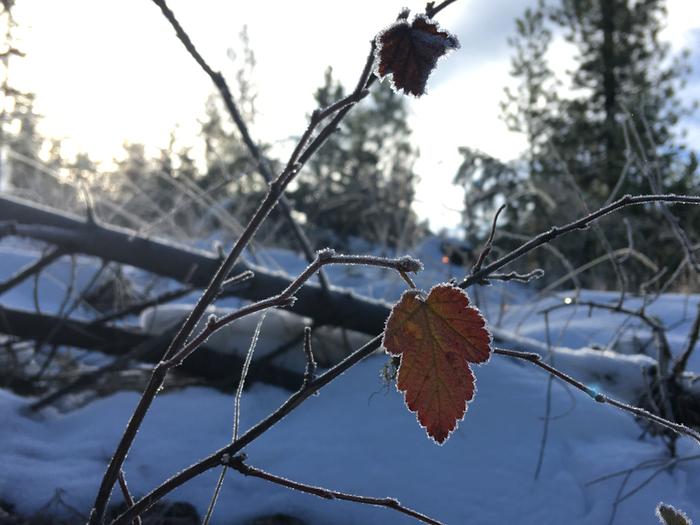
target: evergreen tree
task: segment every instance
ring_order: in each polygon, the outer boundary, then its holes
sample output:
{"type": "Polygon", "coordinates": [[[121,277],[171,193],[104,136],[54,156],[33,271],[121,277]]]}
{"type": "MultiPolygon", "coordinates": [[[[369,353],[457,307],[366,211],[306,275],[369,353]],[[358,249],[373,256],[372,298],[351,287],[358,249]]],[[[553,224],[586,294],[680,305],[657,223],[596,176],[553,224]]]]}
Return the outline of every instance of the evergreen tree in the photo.
{"type": "MultiPolygon", "coordinates": [[[[528,141],[528,150],[520,162],[508,165],[500,163],[501,174],[490,183],[492,192],[512,205],[511,226],[526,234],[536,233],[554,224],[561,223],[626,193],[687,192],[692,190],[697,165],[694,154],[688,154],[677,130],[678,120],[689,111],[681,105],[677,93],[689,71],[684,55],[670,61],[668,45],[658,39],[667,12],[663,0],[560,0],[550,6],[541,2],[516,22],[516,35],[510,42],[514,50],[511,74],[520,82],[516,92],[507,91],[503,111],[504,117],[511,130],[524,133],[528,141]],[[560,32],[576,49],[576,67],[563,78],[556,78],[547,61],[547,52],[553,33],[560,32]]],[[[675,240],[662,234],[662,218],[657,207],[629,209],[629,232],[621,221],[603,222],[606,240],[594,231],[573,240],[562,239],[559,244],[575,264],[581,264],[604,253],[607,244],[619,249],[627,245],[630,231],[636,249],[648,255],[660,267],[678,264],[683,256],[675,240]]],[[[495,158],[478,164],[467,154],[457,180],[477,188],[487,174],[484,166],[500,165],[495,158]]],[[[697,212],[688,208],[675,208],[674,213],[678,214],[688,230],[697,230],[697,212]]],[[[614,273],[610,265],[605,281],[612,282],[614,273]]],[[[492,199],[486,203],[492,207],[496,202],[492,199]]]]}
{"type": "Polygon", "coordinates": [[[0,104],[0,147],[3,151],[0,167],[0,182],[2,186],[19,188],[28,193],[36,191],[38,182],[35,170],[31,165],[32,161],[36,160],[43,141],[36,129],[38,117],[34,110],[34,95],[17,89],[11,82],[10,72],[12,60],[23,57],[24,53],[15,46],[15,34],[16,24],[12,10],[15,4],[14,0],[4,0],[0,5],[0,31],[2,31],[2,44],[0,48],[0,61],[2,69],[2,100],[0,104]],[[24,158],[17,162],[17,157],[24,158]]]}
{"type": "Polygon", "coordinates": [[[68,210],[77,193],[58,175],[63,167],[59,141],[49,141],[39,133],[38,127],[41,117],[35,112],[35,94],[17,88],[12,81],[11,70],[15,60],[21,59],[25,56],[21,49],[16,48],[16,33],[17,25],[13,16],[14,0],[3,0],[0,4],[0,72],[1,81],[0,98],[0,190],[12,191],[28,198],[54,206],[59,206],[68,210]],[[41,155],[48,149],[49,162],[46,166],[41,155]]]}
{"type": "MultiPolygon", "coordinates": [[[[330,234],[324,241],[342,245],[351,235],[388,246],[396,246],[414,241],[419,229],[416,216],[411,208],[416,178],[413,167],[419,152],[411,145],[405,102],[401,96],[397,95],[386,85],[379,85],[373,91],[369,99],[349,113],[340,129],[333,134],[302,171],[290,196],[296,210],[304,214],[308,223],[330,234]]],[[[345,96],[345,90],[333,77],[331,68],[326,71],[324,83],[314,94],[319,107],[325,107],[345,96]]]]}

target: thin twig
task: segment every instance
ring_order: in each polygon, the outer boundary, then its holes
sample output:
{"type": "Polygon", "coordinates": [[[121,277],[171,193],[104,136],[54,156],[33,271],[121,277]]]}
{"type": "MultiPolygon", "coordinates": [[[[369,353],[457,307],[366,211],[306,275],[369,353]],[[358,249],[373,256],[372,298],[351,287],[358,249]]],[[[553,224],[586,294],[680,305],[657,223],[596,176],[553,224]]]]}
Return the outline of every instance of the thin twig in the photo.
{"type": "MultiPolygon", "coordinates": [[[[120,469],[118,478],[118,482],[124,498],[126,505],[130,506],[134,505],[134,501],[129,490],[124,474],[123,470],[120,469]]],[[[142,525],[141,517],[137,516],[132,520],[132,525],[142,525]]]]}
{"type": "Polygon", "coordinates": [[[42,256],[32,263],[21,269],[14,275],[0,284],[0,295],[18,285],[33,275],[41,271],[67,253],[61,248],[55,248],[42,256]]]}
{"type": "MultiPolygon", "coordinates": [[[[256,325],[242,369],[234,398],[234,407],[232,437],[232,441],[236,440],[238,436],[242,397],[245,383],[259,337],[262,325],[266,316],[267,312],[264,310],[256,325]]],[[[201,525],[209,525],[212,516],[225,479],[227,466],[223,466],[205,516],[201,525]]]]}
{"type": "Polygon", "coordinates": [[[497,280],[505,282],[514,281],[512,282],[528,283],[532,281],[543,277],[545,274],[544,270],[538,268],[524,274],[514,271],[507,273],[495,273],[490,275],[487,281],[493,280],[497,280]]]}
{"type": "Polygon", "coordinates": [[[700,301],[698,304],[698,310],[688,336],[687,343],[683,351],[673,367],[672,375],[676,378],[680,378],[681,374],[685,371],[688,361],[693,352],[696,347],[697,342],[700,335],[700,301]]]}
{"type": "Polygon", "coordinates": [[[293,281],[279,294],[242,307],[219,318],[211,317],[202,330],[188,341],[181,350],[171,357],[161,362],[161,367],[170,368],[178,365],[184,360],[215,332],[238,319],[254,313],[276,307],[290,306],[295,302],[294,294],[321,268],[327,265],[358,265],[394,269],[399,273],[416,272],[422,270],[422,264],[411,256],[405,256],[398,258],[387,258],[371,256],[340,255],[329,249],[319,251],[314,261],[293,281]]]}
{"type": "Polygon", "coordinates": [[[311,327],[304,327],[304,340],[303,347],[306,359],[306,364],[302,386],[302,389],[307,387],[311,381],[315,380],[317,366],[314,357],[311,345],[311,333],[312,335],[311,327]]]}
{"type": "Polygon", "coordinates": [[[241,404],[243,391],[254,353],[260,334],[261,328],[266,316],[267,312],[264,310],[256,325],[241,373],[234,399],[234,412],[232,436],[232,441],[235,441],[238,437],[240,422],[241,404]]]}
{"type": "MultiPolygon", "coordinates": [[[[551,419],[551,401],[553,378],[554,376],[550,374],[548,377],[546,394],[545,413],[543,424],[543,428],[537,464],[534,475],[534,479],[538,480],[544,461],[544,455],[548,438],[549,426],[551,419]]],[[[553,355],[550,334],[549,316],[547,312],[544,314],[545,326],[545,331],[547,350],[547,356],[550,365],[553,365],[553,355]]]]}
{"type": "Polygon", "coordinates": [[[576,230],[586,230],[591,223],[611,213],[628,206],[659,202],[700,205],[700,196],[694,196],[667,194],[666,195],[640,195],[634,196],[626,195],[616,201],[572,222],[562,226],[556,226],[534,237],[520,246],[462,281],[459,285],[463,289],[477,283],[482,279],[540,246],[550,242],[555,239],[576,230]]]}
{"type": "Polygon", "coordinates": [[[244,456],[240,455],[228,458],[225,464],[246,476],[256,477],[288,488],[330,500],[342,500],[376,506],[386,507],[409,516],[419,521],[433,525],[442,525],[440,522],[427,516],[402,505],[399,501],[393,498],[381,498],[355,495],[327,489],[322,487],[309,485],[271,474],[246,464],[244,456]]]}
{"type": "Polygon", "coordinates": [[[432,18],[441,11],[445,8],[457,0],[444,0],[435,7],[435,2],[428,2],[425,9],[425,13],[428,18],[432,18]]]}
{"type": "Polygon", "coordinates": [[[622,402],[609,397],[585,385],[577,380],[542,361],[540,355],[536,353],[515,351],[511,350],[496,348],[494,353],[528,361],[541,368],[565,382],[587,394],[597,402],[610,405],[639,417],[647,420],[669,429],[675,432],[689,437],[700,443],[700,433],[684,425],[670,421],[640,408],[622,402]]]}
{"type": "Polygon", "coordinates": [[[486,258],[492,250],[494,238],[496,230],[498,217],[501,213],[507,206],[506,204],[502,204],[496,212],[493,219],[491,228],[489,236],[479,256],[470,273],[470,276],[477,272],[481,269],[486,258]]]}

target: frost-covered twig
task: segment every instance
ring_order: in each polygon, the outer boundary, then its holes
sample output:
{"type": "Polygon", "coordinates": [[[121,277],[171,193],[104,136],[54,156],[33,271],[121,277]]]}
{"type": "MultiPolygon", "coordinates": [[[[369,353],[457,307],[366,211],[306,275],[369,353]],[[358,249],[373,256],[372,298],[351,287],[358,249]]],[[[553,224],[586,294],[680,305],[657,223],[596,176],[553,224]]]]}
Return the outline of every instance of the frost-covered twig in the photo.
{"type": "Polygon", "coordinates": [[[342,500],[376,506],[386,507],[409,516],[419,521],[433,525],[442,525],[440,522],[427,516],[402,505],[399,501],[393,498],[382,498],[363,496],[331,490],[321,487],[305,484],[272,474],[248,465],[245,461],[246,457],[242,454],[233,457],[227,458],[226,465],[246,476],[256,477],[288,488],[330,500],[342,500]]]}
{"type": "MultiPolygon", "coordinates": [[[[264,311],[256,325],[243,366],[234,398],[234,413],[233,418],[232,441],[235,441],[238,437],[243,390],[260,334],[261,328],[267,312],[264,311]]],[[[209,525],[212,516],[221,490],[223,486],[227,469],[225,464],[222,469],[204,518],[201,525],[209,525]]]]}
{"type": "Polygon", "coordinates": [[[353,265],[372,266],[396,270],[400,274],[410,272],[416,272],[422,270],[422,264],[417,260],[409,256],[397,258],[388,258],[372,256],[338,255],[333,250],[327,249],[318,252],[315,259],[285,290],[274,296],[242,307],[219,318],[210,317],[204,328],[187,342],[181,350],[171,357],[163,360],[159,366],[166,368],[171,368],[178,365],[194,351],[215,332],[236,320],[254,313],[276,307],[290,306],[295,302],[294,293],[299,289],[316,273],[323,267],[329,265],[353,265]]]}
{"type": "Polygon", "coordinates": [[[470,276],[477,272],[481,269],[486,258],[490,253],[492,249],[497,225],[498,217],[507,206],[506,204],[502,204],[498,209],[494,215],[490,232],[485,244],[479,256],[470,273],[470,276]]]}
{"type": "MultiPolygon", "coordinates": [[[[543,420],[543,429],[534,477],[536,481],[539,477],[544,461],[544,456],[549,433],[549,425],[551,418],[551,400],[553,380],[554,376],[550,374],[548,377],[545,404],[545,412],[543,420]]],[[[548,313],[544,313],[545,327],[545,331],[547,350],[547,357],[550,365],[553,365],[553,356],[550,331],[549,317],[548,313]]]]}
{"type": "Polygon", "coordinates": [[[585,230],[594,222],[603,217],[627,206],[646,204],[656,202],[663,202],[671,204],[689,204],[696,205],[700,204],[700,196],[666,194],[668,195],[640,195],[634,196],[626,195],[616,201],[566,225],[553,227],[549,230],[534,237],[517,248],[463,280],[459,285],[463,289],[479,282],[484,278],[533,250],[561,236],[577,230],[585,230]]]}
{"type": "MultiPolygon", "coordinates": [[[[124,474],[121,469],[118,476],[118,482],[124,498],[125,502],[127,506],[132,506],[134,503],[133,497],[132,497],[127,484],[124,474]]],[[[139,515],[132,520],[132,525],[142,525],[142,521],[139,515]]]]}
{"type": "Polygon", "coordinates": [[[641,408],[630,405],[609,397],[587,386],[568,375],[551,366],[544,362],[539,354],[528,352],[522,352],[497,348],[494,353],[528,361],[545,370],[556,377],[580,390],[588,395],[597,402],[610,405],[639,417],[647,420],[669,429],[677,433],[690,437],[700,444],[700,433],[684,425],[670,421],[647,411],[641,408]]]}
{"type": "Polygon", "coordinates": [[[700,333],[700,302],[698,305],[698,310],[691,328],[686,345],[683,351],[673,367],[672,375],[676,378],[680,378],[681,375],[685,370],[689,359],[696,347],[700,333]]]}
{"type": "Polygon", "coordinates": [[[304,327],[304,336],[303,347],[306,359],[306,364],[302,386],[301,389],[306,388],[313,379],[315,379],[317,366],[314,357],[311,345],[311,327],[304,327]]]}
{"type": "Polygon", "coordinates": [[[543,277],[545,274],[544,270],[538,268],[526,273],[519,273],[515,271],[504,273],[497,273],[491,274],[487,280],[497,280],[505,282],[513,281],[512,282],[528,283],[532,281],[543,277]]]}

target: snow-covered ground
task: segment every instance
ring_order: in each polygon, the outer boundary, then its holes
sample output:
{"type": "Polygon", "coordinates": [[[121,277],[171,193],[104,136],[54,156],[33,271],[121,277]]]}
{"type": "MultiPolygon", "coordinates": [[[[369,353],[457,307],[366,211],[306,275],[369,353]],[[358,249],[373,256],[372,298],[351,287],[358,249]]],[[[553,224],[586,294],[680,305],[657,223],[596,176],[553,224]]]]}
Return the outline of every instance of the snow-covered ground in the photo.
{"type": "MultiPolygon", "coordinates": [[[[443,447],[428,439],[393,386],[388,387],[379,376],[388,358],[375,354],[328,386],[246,449],[249,464],[301,482],[364,495],[395,497],[409,507],[449,524],[603,524],[609,522],[617,496],[633,493],[617,505],[615,524],[655,524],[654,507],[661,500],[700,520],[700,459],[680,461],[670,469],[656,471],[668,463],[667,450],[660,438],[640,437],[642,430],[633,418],[554,382],[549,431],[540,478],[534,478],[543,430],[548,377],[535,367],[498,356],[475,370],[479,390],[462,423],[443,447]],[[643,464],[652,466],[632,473],[621,491],[624,475],[592,483],[599,478],[643,464]]],[[[15,504],[20,512],[31,513],[45,506],[59,490],[63,502],[87,514],[107,462],[139,396],[124,391],[63,414],[50,407],[33,416],[25,410],[31,400],[0,389],[0,499],[15,504]]],[[[208,388],[194,387],[158,396],[124,466],[131,490],[138,497],[179,470],[227,443],[231,434],[233,397],[208,388]]],[[[222,524],[242,523],[261,514],[287,513],[312,524],[354,524],[413,523],[411,519],[386,509],[315,498],[229,472],[212,522],[222,524]]],[[[649,331],[623,316],[571,306],[548,314],[551,344],[576,349],[594,346],[625,351],[648,339],[649,331]]],[[[574,293],[562,293],[541,299],[521,285],[498,285],[469,292],[494,328],[544,342],[547,327],[539,311],[574,293]]],[[[389,271],[335,267],[329,272],[333,283],[372,297],[395,300],[406,285],[389,271]]],[[[674,352],[681,351],[700,298],[668,293],[647,309],[671,327],[667,336],[674,352]]],[[[257,383],[243,396],[242,431],[251,426],[280,405],[290,393],[257,383]]],[[[71,268],[61,260],[46,271],[38,283],[43,312],[56,311],[71,268]]],[[[458,268],[441,264],[436,240],[429,241],[415,253],[427,266],[417,281],[422,288],[460,275],[458,268]]],[[[190,502],[203,514],[219,473],[213,471],[190,482],[169,497],[190,502]]],[[[0,259],[0,282],[34,256],[24,248],[4,246],[0,259]]],[[[268,265],[295,273],[305,266],[302,260],[282,250],[267,250],[263,255],[268,265]]],[[[20,308],[33,308],[31,281],[1,296],[0,304],[20,308]]],[[[77,266],[76,281],[85,284],[98,265],[86,259],[77,266]]],[[[700,454],[699,445],[683,437],[677,450],[680,459],[700,454]]],[[[263,327],[259,348],[280,344],[278,331],[263,327]]],[[[616,294],[583,291],[584,299],[611,302],[616,294]]],[[[632,370],[643,365],[646,358],[632,355],[627,363],[632,370]]],[[[689,369],[700,372],[700,357],[695,354],[689,369]]],[[[237,336],[245,340],[252,335],[252,329],[237,336]]],[[[625,304],[633,309],[639,299],[631,299],[625,304]]],[[[236,300],[228,300],[223,306],[235,306],[236,300]]]]}

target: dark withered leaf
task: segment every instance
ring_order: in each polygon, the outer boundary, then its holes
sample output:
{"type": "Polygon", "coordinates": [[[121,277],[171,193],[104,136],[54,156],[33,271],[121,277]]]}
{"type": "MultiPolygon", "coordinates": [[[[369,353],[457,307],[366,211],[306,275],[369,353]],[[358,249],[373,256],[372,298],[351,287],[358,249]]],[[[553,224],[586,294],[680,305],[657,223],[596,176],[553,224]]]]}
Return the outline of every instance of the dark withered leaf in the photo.
{"type": "Polygon", "coordinates": [[[377,75],[382,78],[388,75],[392,76],[392,86],[396,92],[400,91],[419,97],[425,93],[426,84],[429,76],[436,66],[438,59],[451,50],[459,47],[459,42],[455,36],[446,31],[441,31],[437,23],[423,15],[417,15],[410,25],[406,18],[400,18],[397,22],[378,34],[376,38],[377,50],[377,75]]]}

